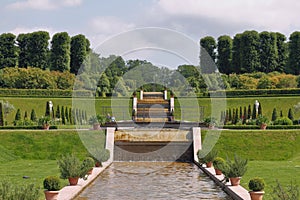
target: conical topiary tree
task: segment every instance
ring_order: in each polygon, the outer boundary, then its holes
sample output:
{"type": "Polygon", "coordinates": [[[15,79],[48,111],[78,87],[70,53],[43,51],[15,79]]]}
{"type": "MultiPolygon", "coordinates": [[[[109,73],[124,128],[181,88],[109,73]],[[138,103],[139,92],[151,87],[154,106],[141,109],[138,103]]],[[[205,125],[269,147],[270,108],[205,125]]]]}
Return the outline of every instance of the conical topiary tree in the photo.
{"type": "Polygon", "coordinates": [[[62,124],[65,125],[66,123],[65,119],[64,106],[62,106],[61,111],[62,124]]]}
{"type": "Polygon", "coordinates": [[[21,120],[21,112],[19,108],[16,113],[15,118],[16,121],[21,120]]]}
{"type": "Polygon", "coordinates": [[[4,126],[4,120],[3,111],[2,104],[0,101],[0,126],[4,126]]]}
{"type": "Polygon", "coordinates": [[[244,107],[244,111],[243,118],[243,122],[241,123],[245,124],[246,123],[247,115],[247,109],[245,105],[244,107]]]}
{"type": "Polygon", "coordinates": [[[55,116],[58,120],[59,119],[61,118],[60,107],[58,104],[57,107],[55,116]]]}
{"type": "Polygon", "coordinates": [[[277,119],[277,112],[276,108],[274,108],[272,113],[272,117],[271,120],[274,121],[277,119]]]}
{"type": "Polygon", "coordinates": [[[260,102],[258,108],[258,113],[257,114],[258,116],[262,116],[262,107],[260,102]]]}
{"type": "Polygon", "coordinates": [[[66,106],[65,111],[65,115],[66,123],[69,123],[69,119],[68,108],[66,106]]]}
{"type": "Polygon", "coordinates": [[[280,117],[283,117],[283,113],[281,109],[280,113],[280,117]]]}
{"type": "Polygon", "coordinates": [[[293,121],[294,120],[293,113],[292,109],[290,108],[288,112],[288,118],[292,120],[293,121]]]}
{"type": "Polygon", "coordinates": [[[247,115],[247,119],[250,119],[251,117],[251,105],[249,103],[247,115]]]}
{"type": "Polygon", "coordinates": [[[46,104],[45,116],[51,117],[50,116],[50,108],[49,101],[47,101],[46,104]]]}
{"type": "Polygon", "coordinates": [[[31,122],[32,121],[37,121],[37,119],[36,114],[34,109],[32,109],[30,117],[31,122]]]}
{"type": "Polygon", "coordinates": [[[229,112],[228,116],[228,120],[231,121],[232,121],[232,115],[230,107],[229,109],[228,113],[229,112]]]}
{"type": "Polygon", "coordinates": [[[24,116],[24,120],[27,120],[28,118],[27,110],[26,112],[25,110],[24,116]]]}

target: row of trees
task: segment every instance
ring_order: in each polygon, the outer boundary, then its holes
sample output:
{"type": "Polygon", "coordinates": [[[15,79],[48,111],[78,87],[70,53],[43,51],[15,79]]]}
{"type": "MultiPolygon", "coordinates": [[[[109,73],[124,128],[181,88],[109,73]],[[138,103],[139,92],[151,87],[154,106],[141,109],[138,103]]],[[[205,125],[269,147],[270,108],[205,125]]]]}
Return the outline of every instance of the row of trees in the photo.
{"type": "MultiPolygon", "coordinates": [[[[297,31],[292,33],[289,37],[289,41],[288,42],[286,36],[278,32],[269,32],[265,31],[260,33],[256,31],[245,31],[242,33],[238,33],[232,39],[229,35],[224,35],[217,38],[217,42],[211,35],[200,39],[200,44],[207,52],[207,53],[217,65],[220,72],[225,74],[238,73],[242,73],[263,72],[267,73],[275,71],[298,75],[300,74],[300,32],[297,31]]],[[[206,61],[206,52],[201,51],[200,56],[200,65],[204,73],[209,71],[206,70],[208,64],[206,61]]]]}
{"type": "Polygon", "coordinates": [[[59,71],[69,71],[77,75],[79,69],[90,51],[90,42],[84,35],[80,34],[70,37],[67,32],[62,32],[54,34],[49,45],[50,36],[48,32],[44,31],[37,31],[37,32],[15,35],[11,33],[4,33],[0,35],[0,69],[7,67],[15,67],[17,66],[21,68],[34,67],[59,71]]]}

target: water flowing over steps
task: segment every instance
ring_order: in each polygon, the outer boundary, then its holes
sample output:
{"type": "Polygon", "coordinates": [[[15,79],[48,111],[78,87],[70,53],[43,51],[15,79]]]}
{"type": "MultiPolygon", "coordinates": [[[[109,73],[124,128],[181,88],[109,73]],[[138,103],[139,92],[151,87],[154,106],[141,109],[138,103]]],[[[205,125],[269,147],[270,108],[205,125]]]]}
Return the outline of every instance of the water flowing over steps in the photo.
{"type": "Polygon", "coordinates": [[[137,106],[136,121],[139,122],[166,122],[170,120],[170,104],[169,100],[165,100],[162,92],[144,92],[143,97],[144,98],[137,101],[137,106]]]}

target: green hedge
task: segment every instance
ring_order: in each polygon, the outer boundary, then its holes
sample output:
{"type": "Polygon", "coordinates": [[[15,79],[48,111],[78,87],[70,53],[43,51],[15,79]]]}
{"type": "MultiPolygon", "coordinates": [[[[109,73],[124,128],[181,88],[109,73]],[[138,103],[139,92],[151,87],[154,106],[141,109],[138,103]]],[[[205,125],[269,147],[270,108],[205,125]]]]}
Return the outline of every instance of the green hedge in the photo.
{"type": "MultiPolygon", "coordinates": [[[[226,129],[260,129],[260,127],[256,125],[225,125],[221,128],[226,129]]],[[[268,124],[267,129],[300,129],[300,125],[269,125],[268,124]]]]}
{"type": "MultiPolygon", "coordinates": [[[[266,89],[246,90],[229,90],[225,91],[226,95],[226,97],[240,97],[259,96],[273,96],[292,95],[299,95],[300,93],[300,88],[296,88],[298,89],[266,89]]],[[[197,95],[200,97],[211,97],[209,96],[216,97],[221,97],[225,96],[224,91],[210,91],[212,92],[207,92],[200,94],[197,95]]]]}
{"type": "Polygon", "coordinates": [[[69,90],[49,89],[0,89],[0,96],[5,96],[30,97],[72,97],[73,95],[77,97],[92,97],[94,96],[94,92],[87,90],[75,90],[77,91],[69,90]]]}
{"type": "MultiPolygon", "coordinates": [[[[0,130],[14,130],[21,129],[36,130],[42,130],[42,126],[0,126],[0,130]]],[[[58,129],[58,126],[50,126],[49,129],[58,129]]]]}

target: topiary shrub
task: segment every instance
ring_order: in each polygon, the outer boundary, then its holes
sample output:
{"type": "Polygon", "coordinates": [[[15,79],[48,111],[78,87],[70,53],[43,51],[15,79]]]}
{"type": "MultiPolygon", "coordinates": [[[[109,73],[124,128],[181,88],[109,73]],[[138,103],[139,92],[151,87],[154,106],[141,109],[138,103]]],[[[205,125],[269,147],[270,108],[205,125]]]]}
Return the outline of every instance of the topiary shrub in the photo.
{"type": "Polygon", "coordinates": [[[291,120],[287,117],[279,117],[281,118],[277,118],[274,122],[273,124],[276,125],[293,125],[293,121],[291,120]]]}
{"type": "Polygon", "coordinates": [[[234,156],[234,160],[227,159],[226,164],[227,165],[226,169],[222,170],[222,171],[226,178],[241,177],[246,173],[247,169],[248,160],[246,159],[244,159],[236,155],[234,156]]]}
{"type": "Polygon", "coordinates": [[[214,168],[218,169],[222,171],[222,168],[223,170],[226,166],[226,162],[223,158],[219,157],[217,157],[213,160],[213,164],[214,168]]]}
{"type": "Polygon", "coordinates": [[[45,178],[43,182],[44,189],[48,190],[49,191],[59,191],[61,189],[61,185],[60,180],[58,177],[54,176],[49,176],[45,178]]]}
{"type": "Polygon", "coordinates": [[[94,167],[95,163],[94,159],[90,157],[88,157],[84,159],[82,164],[82,168],[87,170],[88,171],[92,169],[94,167]]]}
{"type": "Polygon", "coordinates": [[[252,191],[263,191],[265,187],[265,183],[263,179],[258,177],[254,177],[256,178],[251,179],[248,184],[249,189],[252,191]]]}

